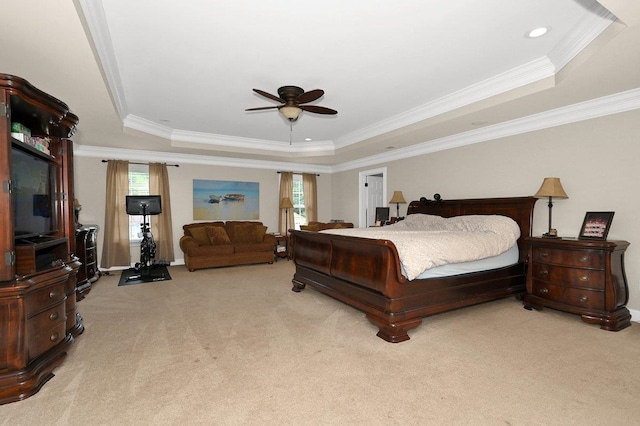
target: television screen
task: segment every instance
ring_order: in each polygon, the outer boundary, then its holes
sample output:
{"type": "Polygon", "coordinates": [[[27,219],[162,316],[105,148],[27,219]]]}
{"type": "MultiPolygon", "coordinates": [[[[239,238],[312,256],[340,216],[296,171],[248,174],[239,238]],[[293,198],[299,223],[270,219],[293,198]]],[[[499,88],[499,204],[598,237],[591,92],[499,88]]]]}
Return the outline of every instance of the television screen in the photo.
{"type": "Polygon", "coordinates": [[[383,224],[390,219],[389,218],[390,211],[389,207],[376,207],[376,221],[379,221],[383,224]]]}
{"type": "Polygon", "coordinates": [[[16,237],[25,237],[49,234],[58,231],[58,224],[55,203],[56,184],[57,180],[55,165],[45,160],[13,147],[12,152],[12,199],[15,220],[14,227],[16,237]]]}
{"type": "Polygon", "coordinates": [[[156,215],[162,213],[161,204],[161,195],[148,195],[142,196],[126,195],[126,213],[129,215],[156,215]]]}

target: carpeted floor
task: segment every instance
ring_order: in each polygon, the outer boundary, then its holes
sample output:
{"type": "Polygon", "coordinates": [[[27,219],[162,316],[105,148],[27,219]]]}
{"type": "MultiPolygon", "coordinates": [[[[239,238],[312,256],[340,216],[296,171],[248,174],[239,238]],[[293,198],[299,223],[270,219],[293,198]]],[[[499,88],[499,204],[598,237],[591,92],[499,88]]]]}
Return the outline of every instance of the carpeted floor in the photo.
{"type": "Polygon", "coordinates": [[[138,270],[134,268],[130,268],[122,271],[119,280],[118,286],[123,286],[128,285],[171,280],[170,274],[165,266],[154,266],[149,268],[142,268],[138,270]]]}
{"type": "Polygon", "coordinates": [[[421,326],[409,332],[412,340],[394,345],[375,337],[377,330],[361,313],[309,288],[300,293],[291,292],[292,262],[270,264],[187,272],[183,265],[169,268],[173,281],[118,287],[118,276],[102,276],[78,307],[87,329],[73,344],[67,358],[38,394],[24,401],[0,407],[0,425],[414,425],[582,425],[637,424],[640,417],[640,323],[614,334],[585,323],[576,316],[551,310],[527,311],[513,297],[426,318],[421,326]]]}

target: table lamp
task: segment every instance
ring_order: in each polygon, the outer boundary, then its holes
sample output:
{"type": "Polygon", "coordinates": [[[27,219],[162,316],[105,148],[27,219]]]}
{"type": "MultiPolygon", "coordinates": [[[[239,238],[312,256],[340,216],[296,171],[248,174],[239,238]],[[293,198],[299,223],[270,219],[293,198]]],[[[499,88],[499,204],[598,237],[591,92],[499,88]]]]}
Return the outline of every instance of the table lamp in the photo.
{"type": "Polygon", "coordinates": [[[394,191],[392,198],[389,202],[390,203],[396,203],[397,211],[397,217],[400,217],[399,212],[399,204],[402,203],[406,203],[406,202],[403,196],[402,191],[394,191]]]}
{"type": "Polygon", "coordinates": [[[557,238],[557,230],[552,228],[552,209],[553,205],[552,201],[553,197],[561,199],[567,199],[568,197],[562,186],[559,178],[555,177],[544,178],[543,184],[534,196],[538,198],[544,198],[548,197],[549,219],[548,228],[548,233],[542,235],[543,237],[550,238],[557,238]]]}

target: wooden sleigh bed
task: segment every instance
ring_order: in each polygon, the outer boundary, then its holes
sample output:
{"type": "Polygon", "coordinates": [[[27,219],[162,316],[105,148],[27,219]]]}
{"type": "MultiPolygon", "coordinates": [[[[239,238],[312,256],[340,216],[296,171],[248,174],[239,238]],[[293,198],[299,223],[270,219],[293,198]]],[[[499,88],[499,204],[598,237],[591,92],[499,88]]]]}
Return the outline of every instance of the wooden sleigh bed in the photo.
{"type": "Polygon", "coordinates": [[[300,292],[307,285],[364,312],[369,320],[379,328],[378,337],[395,344],[409,339],[407,331],[420,325],[423,317],[459,308],[514,295],[519,298],[525,293],[526,265],[527,252],[523,238],[531,235],[533,208],[537,199],[533,197],[516,197],[509,198],[469,199],[419,202],[415,200],[409,204],[407,215],[419,213],[448,217],[466,215],[503,215],[513,218],[520,227],[520,237],[517,242],[519,249],[519,262],[507,267],[440,278],[415,279],[410,281],[402,275],[401,265],[396,247],[391,241],[329,234],[305,231],[291,231],[292,258],[296,269],[293,279],[293,291],[300,292]]]}

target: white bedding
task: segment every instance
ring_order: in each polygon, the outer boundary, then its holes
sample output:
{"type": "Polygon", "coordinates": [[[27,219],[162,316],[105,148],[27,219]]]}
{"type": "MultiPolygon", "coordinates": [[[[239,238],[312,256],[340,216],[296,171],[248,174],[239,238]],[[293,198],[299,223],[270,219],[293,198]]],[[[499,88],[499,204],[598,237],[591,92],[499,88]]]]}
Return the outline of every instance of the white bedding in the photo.
{"type": "Polygon", "coordinates": [[[443,265],[473,261],[493,257],[505,252],[515,245],[521,231],[515,221],[505,216],[493,215],[472,215],[447,218],[432,215],[412,214],[402,221],[390,226],[365,228],[338,229],[326,230],[321,232],[334,234],[376,239],[385,239],[393,242],[398,251],[404,274],[409,280],[413,280],[429,269],[443,265]]]}

